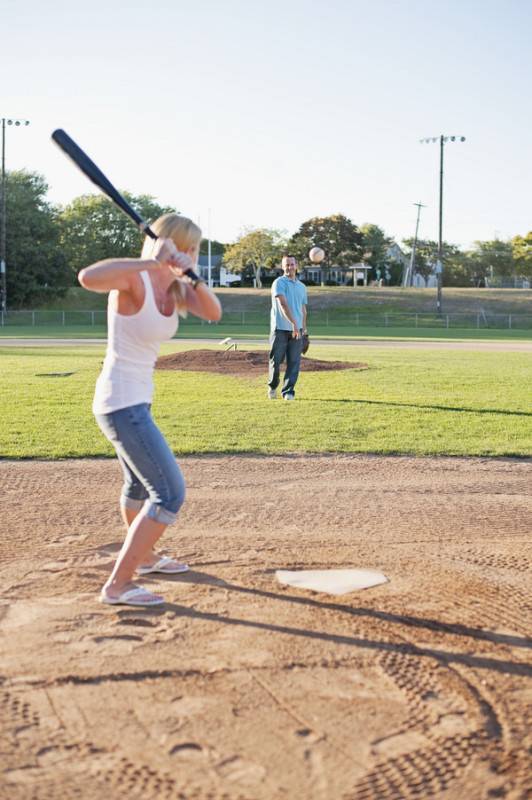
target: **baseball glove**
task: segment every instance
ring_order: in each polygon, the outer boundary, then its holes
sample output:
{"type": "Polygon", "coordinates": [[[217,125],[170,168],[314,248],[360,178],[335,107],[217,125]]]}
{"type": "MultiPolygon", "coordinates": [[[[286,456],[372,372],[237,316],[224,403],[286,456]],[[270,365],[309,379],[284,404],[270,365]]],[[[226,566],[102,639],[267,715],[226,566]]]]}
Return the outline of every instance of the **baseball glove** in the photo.
{"type": "Polygon", "coordinates": [[[302,335],[302,354],[306,354],[309,348],[310,342],[309,336],[306,333],[302,335]]]}

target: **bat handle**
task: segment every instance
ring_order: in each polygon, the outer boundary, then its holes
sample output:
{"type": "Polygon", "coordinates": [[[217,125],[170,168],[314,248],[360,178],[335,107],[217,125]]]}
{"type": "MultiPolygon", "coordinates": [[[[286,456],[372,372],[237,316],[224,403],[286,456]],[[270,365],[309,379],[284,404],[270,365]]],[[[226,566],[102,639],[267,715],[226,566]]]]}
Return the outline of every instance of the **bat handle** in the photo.
{"type": "Polygon", "coordinates": [[[193,283],[203,282],[200,276],[191,269],[188,269],[184,274],[188,276],[193,283]]]}
{"type": "Polygon", "coordinates": [[[139,225],[140,230],[146,235],[150,237],[151,239],[155,240],[158,238],[157,236],[147,223],[143,222],[142,221],[139,225]]]}

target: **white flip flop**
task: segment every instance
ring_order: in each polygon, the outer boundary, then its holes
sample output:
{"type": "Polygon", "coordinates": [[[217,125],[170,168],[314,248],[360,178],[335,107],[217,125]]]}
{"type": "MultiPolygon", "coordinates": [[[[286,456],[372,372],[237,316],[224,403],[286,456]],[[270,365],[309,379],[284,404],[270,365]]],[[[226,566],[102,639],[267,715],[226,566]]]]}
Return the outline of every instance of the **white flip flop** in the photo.
{"type": "Polygon", "coordinates": [[[154,564],[150,566],[139,566],[137,569],[138,574],[144,575],[151,573],[176,574],[183,573],[189,571],[189,567],[187,564],[181,563],[170,557],[163,556],[154,564]]]}
{"type": "Polygon", "coordinates": [[[115,604],[135,606],[157,606],[165,603],[163,597],[154,594],[139,586],[136,586],[125,591],[116,598],[112,598],[102,592],[99,598],[100,603],[115,605],[115,604]]]}

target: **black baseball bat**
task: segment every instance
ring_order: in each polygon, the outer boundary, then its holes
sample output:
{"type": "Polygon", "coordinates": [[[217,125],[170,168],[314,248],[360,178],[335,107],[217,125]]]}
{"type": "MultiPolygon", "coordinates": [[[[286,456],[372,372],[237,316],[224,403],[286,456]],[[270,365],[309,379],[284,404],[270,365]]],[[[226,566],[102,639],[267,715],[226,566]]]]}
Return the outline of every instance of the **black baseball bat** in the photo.
{"type": "MultiPolygon", "coordinates": [[[[57,128],[52,134],[52,139],[86,176],[136,224],[142,232],[154,240],[158,238],[156,234],[132,207],[98,167],[65,131],[57,128]]],[[[190,268],[186,273],[193,281],[200,279],[190,268]]]]}

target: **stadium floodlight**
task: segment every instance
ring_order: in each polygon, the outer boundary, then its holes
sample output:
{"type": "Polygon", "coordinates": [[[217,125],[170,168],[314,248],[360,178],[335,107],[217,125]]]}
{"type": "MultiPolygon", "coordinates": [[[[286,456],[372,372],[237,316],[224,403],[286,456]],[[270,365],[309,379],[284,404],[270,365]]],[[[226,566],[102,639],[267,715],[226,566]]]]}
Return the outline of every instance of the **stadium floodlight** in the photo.
{"type": "Polygon", "coordinates": [[[438,252],[438,260],[436,265],[437,287],[437,313],[442,313],[442,287],[443,265],[443,243],[442,234],[443,212],[443,166],[444,146],[448,141],[455,142],[465,142],[466,137],[461,135],[455,135],[449,136],[441,135],[438,137],[428,137],[420,139],[420,143],[427,144],[440,142],[440,170],[439,193],[439,229],[438,252]]]}
{"type": "Polygon", "coordinates": [[[1,184],[0,211],[0,311],[3,312],[7,311],[7,294],[6,271],[6,187],[5,164],[5,131],[6,125],[15,127],[26,126],[30,124],[29,120],[23,119],[1,118],[2,136],[1,184]]]}

